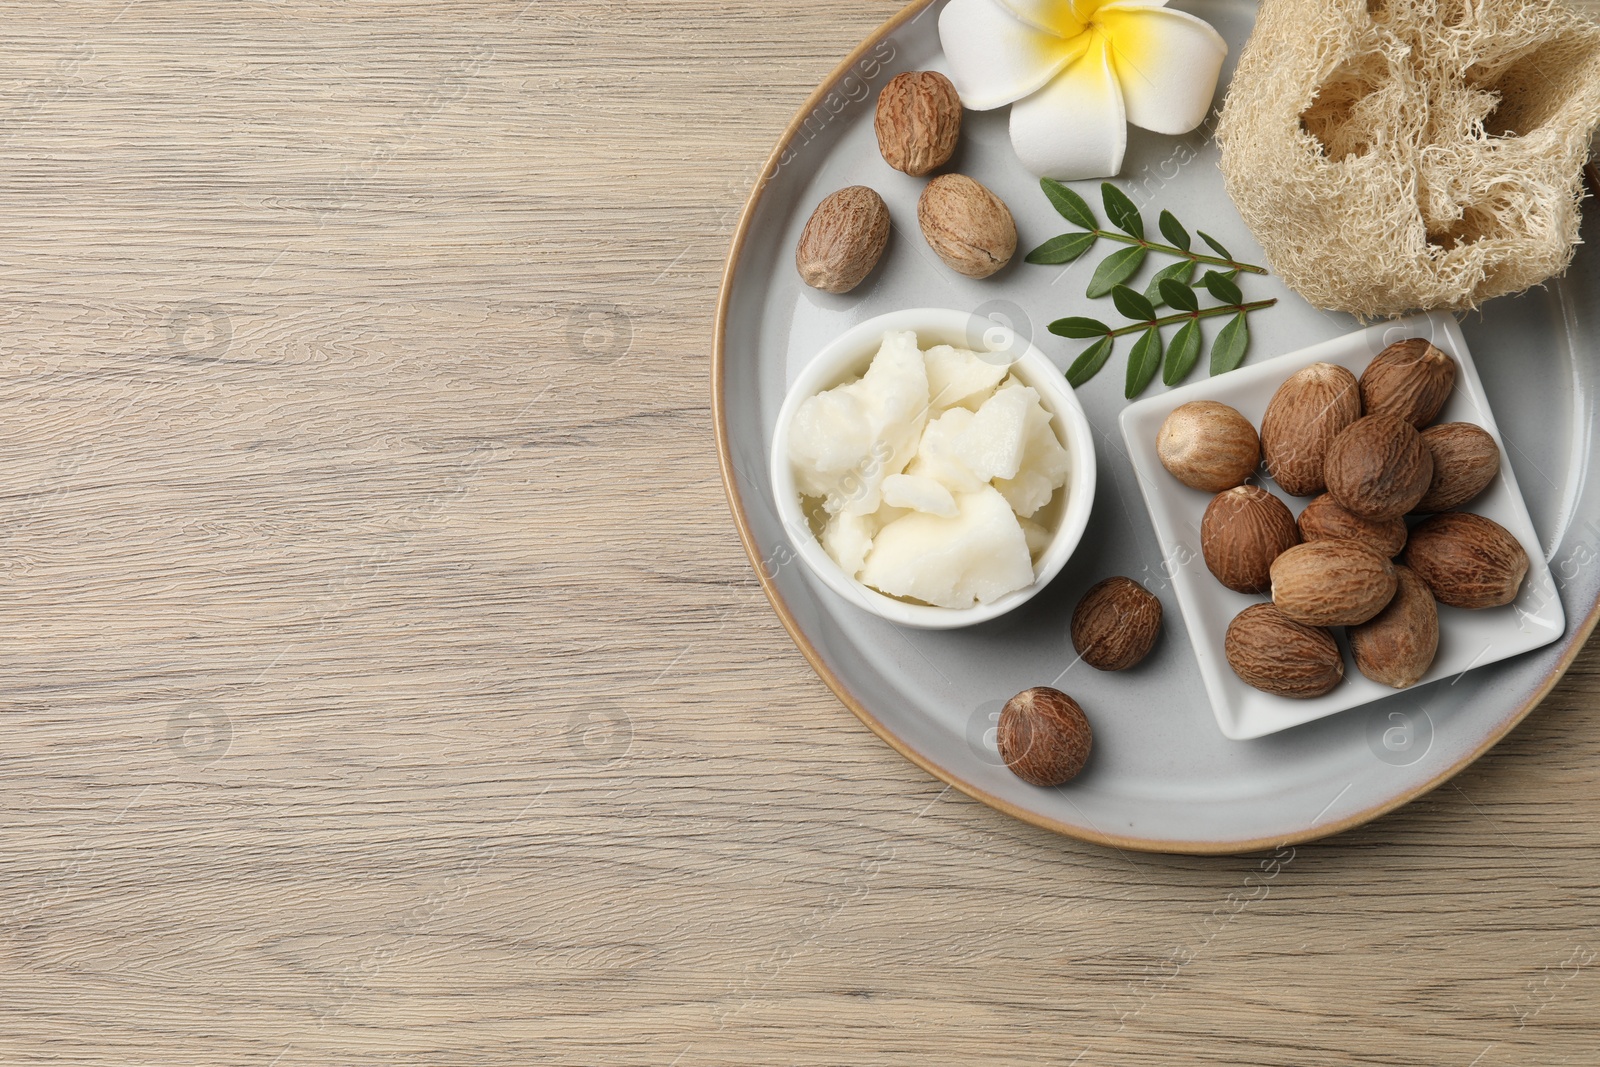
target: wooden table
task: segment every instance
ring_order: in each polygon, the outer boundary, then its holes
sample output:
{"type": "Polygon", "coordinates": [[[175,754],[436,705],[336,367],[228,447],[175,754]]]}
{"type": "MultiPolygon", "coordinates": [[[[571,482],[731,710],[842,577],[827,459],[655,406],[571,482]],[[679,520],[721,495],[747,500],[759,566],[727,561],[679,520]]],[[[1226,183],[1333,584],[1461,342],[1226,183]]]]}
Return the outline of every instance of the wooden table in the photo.
{"type": "Polygon", "coordinates": [[[0,638],[6,803],[0,839],[0,1063],[133,1065],[922,1064],[1594,1064],[1600,1061],[1600,657],[1587,655],[1541,711],[1492,755],[1435,794],[1367,829],[1280,855],[1216,860],[1121,854],[1039,833],[963,798],[900,759],[844,711],[788,643],[737,544],[715,468],[706,379],[712,307],[731,226],[772,142],[807,93],[896,4],[886,1],[602,0],[134,0],[13,3],[0,5],[0,548],[7,597],[0,638]]]}

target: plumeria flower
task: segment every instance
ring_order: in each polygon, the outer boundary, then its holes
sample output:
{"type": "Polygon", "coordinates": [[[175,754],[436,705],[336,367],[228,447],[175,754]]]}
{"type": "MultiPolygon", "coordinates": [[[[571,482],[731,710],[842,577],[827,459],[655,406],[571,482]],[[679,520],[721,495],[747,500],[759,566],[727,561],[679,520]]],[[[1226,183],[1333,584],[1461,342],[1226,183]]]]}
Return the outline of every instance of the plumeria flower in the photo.
{"type": "Polygon", "coordinates": [[[1228,46],[1210,25],[1191,15],[1164,7],[1166,0],[951,0],[940,16],[940,37],[963,105],[974,110],[991,110],[1011,103],[1010,127],[1013,144],[1023,163],[1036,174],[1061,180],[1109,177],[1120,172],[1126,147],[1128,123],[1162,134],[1183,134],[1199,126],[1209,110],[1228,46]]]}

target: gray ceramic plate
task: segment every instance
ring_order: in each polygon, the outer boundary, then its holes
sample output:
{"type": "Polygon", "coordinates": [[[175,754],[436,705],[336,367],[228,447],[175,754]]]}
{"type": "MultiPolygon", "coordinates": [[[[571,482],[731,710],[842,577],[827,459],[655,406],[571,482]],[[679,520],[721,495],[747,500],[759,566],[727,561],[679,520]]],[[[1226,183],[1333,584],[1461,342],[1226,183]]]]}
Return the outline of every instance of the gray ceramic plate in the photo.
{"type": "MultiPolygon", "coordinates": [[[[825,344],[857,322],[902,307],[939,306],[1000,315],[1065,368],[1080,345],[1049,336],[1044,325],[1057,317],[1104,310],[1082,296],[1096,256],[1064,269],[1014,264],[985,282],[962,279],[937,262],[917,231],[915,205],[924,183],[889,169],[877,152],[872,119],[877,90],[898,71],[943,68],[936,26],[940,0],[913,4],[861,46],[815,94],[785,133],[748,205],[730,253],[717,322],[713,367],[715,418],[724,475],[737,524],[776,609],[806,657],[851,710],[901,753],[955,787],[1017,817],[1071,836],[1127,848],[1182,852],[1238,852],[1315,838],[1363,823],[1436,787],[1480,756],[1532,711],[1565,669],[1595,624],[1600,590],[1600,486],[1589,457],[1600,321],[1600,262],[1595,225],[1567,278],[1543,290],[1495,302],[1461,320],[1570,621],[1565,637],[1545,649],[1259,740],[1230,742],[1219,732],[1118,427],[1123,406],[1121,355],[1078,394],[1099,436],[1100,483],[1089,537],[1053,585],[1018,612],[976,628],[944,633],[903,630],[842,601],[801,567],[771,501],[766,450],[788,380],[825,344]],[[1097,749],[1086,773],[1065,789],[1039,791],[1011,776],[994,753],[992,730],[1001,705],[1018,690],[1054,683],[1077,697],[1095,722],[1097,749]],[[859,290],[842,298],[811,291],[796,277],[792,252],[809,213],[824,195],[850,184],[870,184],[887,199],[897,227],[884,262],[859,290]],[[1076,663],[1067,628],[1074,602],[1091,584],[1113,573],[1135,576],[1163,597],[1169,624],[1154,656],[1133,672],[1105,676],[1076,663]]],[[[1220,237],[1235,253],[1260,263],[1260,251],[1227,199],[1205,131],[1179,140],[1133,131],[1121,184],[1153,214],[1162,207],[1220,237]]],[[[1012,206],[1024,250],[1066,229],[1009,149],[1005,110],[969,115],[954,167],[989,186],[1012,206]]],[[[1254,316],[1253,362],[1347,333],[1358,324],[1311,308],[1271,279],[1247,279],[1250,293],[1282,297],[1278,307],[1254,316]]],[[[1235,0],[1176,3],[1217,25],[1237,54],[1252,25],[1253,5],[1235,0]]]]}

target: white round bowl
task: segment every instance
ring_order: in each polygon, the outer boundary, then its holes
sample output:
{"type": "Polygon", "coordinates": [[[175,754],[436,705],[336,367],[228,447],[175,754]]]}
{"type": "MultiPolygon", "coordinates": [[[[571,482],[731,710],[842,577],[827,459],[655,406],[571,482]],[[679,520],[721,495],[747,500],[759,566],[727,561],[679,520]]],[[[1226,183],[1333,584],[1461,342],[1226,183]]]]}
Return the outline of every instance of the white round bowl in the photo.
{"type": "Polygon", "coordinates": [[[823,349],[803,368],[789,389],[777,421],[771,449],[771,477],[779,516],[793,537],[795,553],[830,589],[867,611],[904,626],[928,630],[961,628],[992,620],[1028,602],[1061,572],[1083,537],[1093,505],[1097,476],[1093,432],[1070,385],[1043,353],[992,320],[961,311],[938,309],[911,309],[880,316],[858,324],[823,349]],[[1011,370],[1017,379],[1037,392],[1071,461],[1064,507],[1059,499],[1048,506],[1056,516],[1051,541],[1036,563],[1033,583],[993,602],[964,609],[951,609],[909,602],[879,593],[846,574],[823,549],[807,521],[789,460],[789,428],[799,405],[809,397],[863,375],[888,331],[916,331],[920,348],[946,344],[994,354],[1011,361],[1011,370]]]}

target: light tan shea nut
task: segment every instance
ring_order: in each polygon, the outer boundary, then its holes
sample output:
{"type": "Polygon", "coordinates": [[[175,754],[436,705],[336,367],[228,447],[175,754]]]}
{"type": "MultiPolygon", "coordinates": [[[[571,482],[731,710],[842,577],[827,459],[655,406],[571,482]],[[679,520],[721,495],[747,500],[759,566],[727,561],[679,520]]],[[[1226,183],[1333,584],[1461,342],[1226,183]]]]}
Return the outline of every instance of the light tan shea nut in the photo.
{"type": "Polygon", "coordinates": [[[1140,585],[1127,577],[1112,577],[1093,587],[1078,604],[1071,621],[1071,634],[1076,652],[1093,668],[1103,671],[1122,671],[1136,666],[1148,656],[1160,634],[1163,612],[1161,601],[1140,585]]]}
{"type": "Polygon", "coordinates": [[[1273,603],[1290,619],[1309,625],[1326,627],[1359,625],[1372,619],[1390,603],[1398,587],[1394,564],[1361,543],[1349,541],[1319,541],[1299,545],[1281,554],[1271,569],[1273,603]]]}
{"type": "Polygon", "coordinates": [[[800,275],[807,285],[830,293],[841,294],[854,289],[868,276],[879,261],[888,242],[891,226],[889,210],[880,195],[868,187],[852,186],[830,195],[819,204],[804,229],[796,251],[796,262],[800,275]]]}
{"type": "Polygon", "coordinates": [[[1368,415],[1349,426],[1334,442],[1327,455],[1325,474],[1328,491],[1340,505],[1357,516],[1375,521],[1399,518],[1415,508],[1429,489],[1433,473],[1433,457],[1417,430],[1408,422],[1394,414],[1368,415]]]}
{"type": "Polygon", "coordinates": [[[1214,401],[1194,401],[1178,407],[1166,419],[1158,435],[1158,455],[1165,468],[1186,486],[1211,493],[1218,493],[1244,484],[1260,464],[1260,441],[1255,429],[1247,419],[1234,408],[1214,401]]]}
{"type": "Polygon", "coordinates": [[[1365,414],[1395,414],[1420,430],[1432,424],[1449,397],[1457,378],[1457,364],[1449,355],[1420,337],[1392,344],[1375,358],[1359,380],[1365,414]]]}
{"type": "Polygon", "coordinates": [[[1327,453],[1334,439],[1362,415],[1359,384],[1349,369],[1320,362],[1295,374],[1277,390],[1264,416],[1260,437],[1268,472],[1286,492],[1293,496],[1313,496],[1325,490],[1324,466],[1327,453]]]}
{"type": "Polygon", "coordinates": [[[1529,558],[1521,543],[1503,527],[1489,519],[1469,513],[1453,512],[1432,517],[1414,529],[1404,558],[1406,564],[1418,573],[1440,602],[1461,609],[1484,609],[1508,605],[1515,600],[1529,568],[1529,558]]]}
{"type": "Polygon", "coordinates": [[[1309,699],[1322,696],[1336,688],[1344,678],[1345,665],[1337,644],[1329,631],[1295,622],[1272,605],[1258,604],[1247,609],[1232,622],[1225,637],[1225,651],[1229,664],[1241,679],[1256,689],[1275,695],[1297,699],[1309,699]]]}
{"type": "Polygon", "coordinates": [[[1415,509],[1422,512],[1442,512],[1452,510],[1478,497],[1498,476],[1501,465],[1501,452],[1493,437],[1480,427],[1466,423],[1450,423],[1430,427],[1421,434],[1434,460],[1434,470],[1429,489],[1415,509]]]}
{"type": "Polygon", "coordinates": [[[1363,543],[1385,558],[1390,559],[1399,554],[1405,546],[1409,532],[1405,520],[1398,518],[1382,521],[1367,520],[1355,515],[1344,508],[1328,493],[1313,499],[1303,510],[1297,522],[1304,541],[1347,540],[1363,543]]]}
{"type": "Polygon", "coordinates": [[[1253,486],[1241,486],[1217,495],[1208,507],[1201,524],[1201,549],[1209,570],[1225,586],[1237,592],[1252,594],[1266,593],[1271,587],[1273,562],[1283,553],[1299,542],[1299,534],[1293,515],[1283,502],[1265,489],[1253,486]]]}
{"type": "Polygon", "coordinates": [[[1004,202],[978,182],[964,175],[946,173],[929,182],[920,199],[918,209],[919,222],[928,244],[950,268],[967,277],[987,278],[1007,265],[1015,253],[1018,237],[1013,217],[1004,202]]]}
{"type": "Polygon", "coordinates": [[[902,73],[893,78],[880,93],[876,109],[875,126],[880,152],[891,167],[916,177],[925,176],[948,162],[957,147],[962,123],[962,107],[957,91],[949,79],[942,74],[924,71],[902,73]]]}
{"type": "Polygon", "coordinates": [[[1349,639],[1356,666],[1369,679],[1396,689],[1406,689],[1418,683],[1427,673],[1436,658],[1439,640],[1439,624],[1436,600],[1427,585],[1410,567],[1396,567],[1398,590],[1390,604],[1372,620],[1349,630],[1349,639]]]}
{"type": "Polygon", "coordinates": [[[1033,785],[1047,788],[1062,785],[1076,777],[1086,764],[1092,748],[1092,728],[1081,707],[1068,695],[1052,688],[1040,687],[1025,691],[1008,702],[1002,710],[996,733],[998,749],[1007,766],[1020,778],[1033,785]]]}

